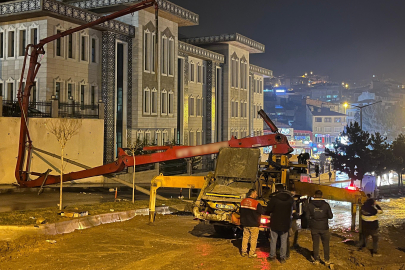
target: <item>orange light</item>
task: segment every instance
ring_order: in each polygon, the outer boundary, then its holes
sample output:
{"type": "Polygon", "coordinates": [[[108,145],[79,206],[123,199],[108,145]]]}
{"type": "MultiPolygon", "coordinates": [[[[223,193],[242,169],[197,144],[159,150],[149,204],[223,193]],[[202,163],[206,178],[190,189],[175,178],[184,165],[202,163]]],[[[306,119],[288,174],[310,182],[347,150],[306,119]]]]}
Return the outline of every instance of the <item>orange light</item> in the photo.
{"type": "Polygon", "coordinates": [[[261,218],[261,223],[264,224],[268,223],[268,219],[265,218],[261,218]]]}

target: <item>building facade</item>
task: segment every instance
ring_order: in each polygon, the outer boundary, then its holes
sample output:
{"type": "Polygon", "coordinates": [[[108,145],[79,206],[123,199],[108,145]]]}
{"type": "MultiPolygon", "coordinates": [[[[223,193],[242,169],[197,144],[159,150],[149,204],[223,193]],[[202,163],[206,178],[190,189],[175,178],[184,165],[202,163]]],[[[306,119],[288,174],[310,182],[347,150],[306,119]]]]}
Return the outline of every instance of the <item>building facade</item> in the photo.
{"type": "MultiPolygon", "coordinates": [[[[234,136],[238,138],[263,134],[263,120],[256,114],[263,106],[263,78],[272,76],[272,71],[250,64],[249,53],[263,53],[266,46],[239,34],[234,34],[190,39],[179,41],[178,36],[179,27],[198,25],[200,19],[197,14],[164,0],[159,0],[159,23],[157,29],[153,7],[149,8],[58,39],[44,46],[46,53],[41,59],[41,67],[37,76],[36,84],[31,93],[31,99],[33,103],[55,99],[61,104],[80,104],[80,110],[93,110],[99,103],[104,104],[104,163],[111,162],[116,158],[118,148],[124,147],[138,139],[149,144],[163,145],[169,143],[196,145],[226,140],[234,136]]],[[[25,53],[26,44],[36,44],[42,39],[97,19],[104,15],[141,1],[136,0],[120,1],[82,1],[26,0],[1,4],[0,27],[0,93],[4,100],[15,101],[25,53]]]]}
{"type": "Polygon", "coordinates": [[[307,124],[309,129],[313,134],[313,146],[318,149],[313,149],[314,151],[323,152],[325,148],[333,148],[332,143],[334,143],[336,139],[343,131],[346,124],[346,115],[338,112],[332,111],[328,108],[323,108],[310,105],[307,105],[307,124]]]}

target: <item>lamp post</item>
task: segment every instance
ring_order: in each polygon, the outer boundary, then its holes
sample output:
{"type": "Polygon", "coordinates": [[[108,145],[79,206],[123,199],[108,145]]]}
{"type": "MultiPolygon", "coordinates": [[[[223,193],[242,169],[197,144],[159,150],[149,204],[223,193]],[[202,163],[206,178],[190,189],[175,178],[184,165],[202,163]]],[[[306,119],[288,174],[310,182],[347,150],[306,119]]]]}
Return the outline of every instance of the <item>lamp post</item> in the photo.
{"type": "Polygon", "coordinates": [[[362,109],[369,106],[382,102],[383,101],[378,101],[373,103],[372,103],[361,106],[352,105],[350,106],[356,107],[360,109],[360,126],[362,131],[362,109]]]}

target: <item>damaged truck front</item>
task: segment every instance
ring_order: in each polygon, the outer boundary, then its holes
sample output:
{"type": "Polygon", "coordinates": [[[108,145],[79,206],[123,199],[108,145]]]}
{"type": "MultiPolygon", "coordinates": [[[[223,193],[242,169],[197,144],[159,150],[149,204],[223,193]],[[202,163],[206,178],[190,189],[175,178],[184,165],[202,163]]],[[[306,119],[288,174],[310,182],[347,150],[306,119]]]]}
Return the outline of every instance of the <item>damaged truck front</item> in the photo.
{"type": "MultiPolygon", "coordinates": [[[[260,154],[260,149],[244,148],[222,148],[219,152],[216,167],[214,174],[207,177],[196,202],[193,212],[194,216],[202,221],[206,221],[212,224],[217,231],[221,230],[226,226],[236,226],[240,225],[240,215],[239,213],[241,201],[245,198],[248,191],[253,188],[258,191],[259,201],[264,205],[264,201],[260,199],[262,196],[262,188],[258,176],[258,170],[260,154]]],[[[270,222],[266,216],[261,219],[264,228],[270,222]]]]}

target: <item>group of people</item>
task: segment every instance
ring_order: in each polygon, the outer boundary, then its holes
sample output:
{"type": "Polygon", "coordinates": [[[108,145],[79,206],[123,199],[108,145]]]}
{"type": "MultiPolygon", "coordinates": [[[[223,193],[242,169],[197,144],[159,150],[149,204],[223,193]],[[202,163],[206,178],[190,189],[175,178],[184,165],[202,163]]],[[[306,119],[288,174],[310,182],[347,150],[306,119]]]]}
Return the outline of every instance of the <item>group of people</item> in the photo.
{"type": "MultiPolygon", "coordinates": [[[[250,189],[246,197],[241,203],[240,213],[241,217],[241,224],[243,227],[243,236],[241,252],[242,257],[249,256],[251,259],[257,257],[256,250],[260,224],[260,219],[262,214],[268,214],[271,216],[270,227],[270,254],[267,260],[272,261],[276,261],[276,252],[278,240],[280,240],[280,262],[285,263],[290,255],[290,251],[289,236],[294,237],[293,247],[297,247],[298,230],[297,219],[301,218],[297,210],[297,203],[294,196],[294,191],[287,191],[282,184],[276,184],[276,191],[271,198],[266,209],[256,200],[258,195],[257,190],[250,189]],[[248,253],[248,245],[250,246],[248,253]]],[[[322,197],[322,190],[317,190],[314,195],[313,199],[304,207],[304,214],[310,228],[313,244],[313,264],[320,264],[320,242],[322,242],[324,253],[324,262],[326,266],[330,266],[330,236],[328,220],[333,218],[333,214],[330,206],[322,197]]],[[[376,201],[368,196],[368,200],[363,204],[361,209],[363,233],[358,246],[361,249],[365,247],[368,236],[372,236],[373,242],[373,256],[381,256],[378,252],[378,221],[377,214],[382,213],[381,207],[376,202],[376,201]]]]}

